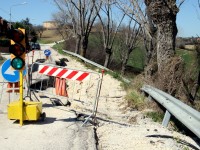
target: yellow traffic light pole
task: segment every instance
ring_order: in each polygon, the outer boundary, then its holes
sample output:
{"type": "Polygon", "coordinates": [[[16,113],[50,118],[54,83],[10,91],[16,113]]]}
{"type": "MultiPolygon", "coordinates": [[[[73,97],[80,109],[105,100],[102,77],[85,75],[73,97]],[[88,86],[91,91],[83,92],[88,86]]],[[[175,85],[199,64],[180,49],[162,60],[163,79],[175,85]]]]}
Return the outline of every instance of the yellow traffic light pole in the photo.
{"type": "MultiPolygon", "coordinates": [[[[25,50],[26,46],[25,37],[25,29],[18,28],[15,32],[9,33],[12,35],[10,35],[12,40],[11,41],[11,45],[19,44],[16,47],[14,46],[9,49],[11,53],[11,66],[15,69],[19,71],[19,77],[20,81],[19,86],[19,91],[20,91],[18,107],[19,107],[18,112],[19,110],[18,115],[19,115],[18,117],[21,126],[23,125],[24,115],[24,110],[23,93],[23,73],[24,65],[20,66],[23,67],[19,69],[12,65],[12,60],[13,60],[17,57],[18,57],[23,61],[25,62],[25,50]],[[21,45],[19,45],[20,43],[21,45]],[[18,47],[20,46],[20,48],[18,47]]],[[[14,65],[14,62],[13,64],[14,65]]]]}
{"type": "MultiPolygon", "coordinates": [[[[21,68],[19,71],[19,76],[20,82],[19,86],[20,90],[19,88],[20,93],[19,104],[19,116],[20,123],[21,127],[23,124],[23,112],[24,114],[23,109],[23,71],[21,68]]],[[[11,44],[15,44],[15,42],[11,40],[11,44]]],[[[14,55],[12,54],[11,54],[11,59],[13,57],[14,59],[14,55]]]]}
{"type": "MultiPolygon", "coordinates": [[[[24,113],[23,106],[24,108],[23,104],[24,106],[23,99],[23,68],[19,70],[20,83],[19,88],[20,86],[20,97],[19,101],[20,109],[20,114],[19,112],[20,118],[19,116],[20,120],[20,125],[22,126],[23,125],[24,115],[23,117],[24,113]]],[[[25,45],[25,38],[23,38],[23,40],[21,42],[25,48],[26,43],[25,45]]],[[[22,55],[22,57],[25,61],[25,51],[22,55]]],[[[25,36],[25,29],[20,29],[23,33],[25,36]]]]}
{"type": "Polygon", "coordinates": [[[44,121],[45,115],[45,113],[41,113],[42,111],[42,103],[40,102],[36,102],[24,101],[23,98],[23,71],[25,68],[25,54],[26,52],[25,29],[17,28],[19,29],[11,30],[10,32],[11,44],[9,48],[9,52],[11,53],[11,64],[12,68],[19,71],[19,76],[20,80],[19,87],[20,94],[19,96],[19,100],[12,102],[8,105],[8,118],[11,119],[15,119],[20,121],[20,124],[22,127],[24,119],[25,120],[38,120],[41,116],[44,121]]]}
{"type": "Polygon", "coordinates": [[[20,124],[22,127],[23,123],[23,112],[24,114],[23,107],[23,70],[21,70],[19,71],[20,81],[20,87],[19,85],[20,89],[20,97],[19,101],[20,113],[19,112],[20,118],[19,116],[20,120],[20,124]]]}

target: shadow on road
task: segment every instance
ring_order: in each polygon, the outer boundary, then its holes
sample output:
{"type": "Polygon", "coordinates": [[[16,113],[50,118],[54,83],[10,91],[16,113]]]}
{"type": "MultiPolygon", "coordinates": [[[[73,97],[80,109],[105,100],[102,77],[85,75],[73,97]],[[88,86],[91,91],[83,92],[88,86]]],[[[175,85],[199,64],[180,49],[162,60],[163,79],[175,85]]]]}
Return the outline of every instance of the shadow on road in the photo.
{"type": "MultiPolygon", "coordinates": [[[[44,121],[40,120],[33,121],[25,120],[23,121],[23,125],[33,125],[31,124],[37,125],[41,125],[54,123],[56,120],[56,118],[50,117],[46,117],[44,121]]],[[[16,120],[12,123],[16,124],[19,124],[19,120],[16,120]]]]}

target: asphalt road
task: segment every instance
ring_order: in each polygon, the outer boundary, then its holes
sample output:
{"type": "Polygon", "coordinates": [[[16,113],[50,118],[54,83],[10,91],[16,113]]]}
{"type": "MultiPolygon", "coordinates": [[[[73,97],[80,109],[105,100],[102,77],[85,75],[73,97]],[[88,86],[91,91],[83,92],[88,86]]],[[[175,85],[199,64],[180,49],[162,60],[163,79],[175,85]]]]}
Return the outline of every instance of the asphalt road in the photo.
{"type": "MultiPolygon", "coordinates": [[[[14,120],[9,120],[7,117],[7,104],[12,101],[15,101],[19,99],[19,95],[15,94],[7,93],[6,90],[7,84],[5,80],[0,75],[1,86],[0,90],[1,94],[0,105],[0,149],[5,150],[28,150],[26,149],[33,150],[59,150],[63,149],[68,150],[96,150],[96,144],[94,128],[89,123],[82,127],[83,121],[77,120],[76,115],[73,111],[71,111],[69,107],[63,106],[53,106],[49,99],[44,97],[39,97],[43,104],[43,108],[42,111],[46,113],[46,119],[43,121],[40,120],[36,121],[24,121],[24,125],[20,126],[18,121],[14,120]]],[[[32,56],[32,52],[29,53],[26,61],[30,64],[38,59],[45,59],[44,50],[50,48],[51,45],[41,45],[41,51],[36,50],[34,53],[34,59],[32,56]]],[[[8,54],[1,54],[8,59],[11,56],[8,54]]],[[[52,62],[55,57],[51,57],[52,62]]],[[[26,92],[24,89],[24,95],[26,92]]]]}

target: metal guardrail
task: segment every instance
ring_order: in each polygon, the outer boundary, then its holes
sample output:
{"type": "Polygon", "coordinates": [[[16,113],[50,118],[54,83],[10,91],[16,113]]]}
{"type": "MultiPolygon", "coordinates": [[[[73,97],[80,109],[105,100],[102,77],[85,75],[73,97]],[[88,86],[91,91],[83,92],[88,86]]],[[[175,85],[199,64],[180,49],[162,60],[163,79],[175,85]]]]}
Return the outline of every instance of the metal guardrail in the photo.
{"type": "Polygon", "coordinates": [[[169,122],[171,115],[171,114],[175,117],[182,123],[191,131],[198,137],[200,138],[200,112],[192,108],[179,100],[164,92],[160,90],[155,88],[148,85],[144,85],[141,89],[143,92],[147,93],[151,97],[158,102],[164,107],[166,108],[166,112],[162,123],[163,126],[167,126],[169,122]]]}
{"type": "Polygon", "coordinates": [[[86,62],[95,66],[102,69],[109,71],[109,69],[103,66],[89,60],[83,57],[78,54],[65,50],[62,51],[64,52],[71,55],[75,56],[86,62]]]}

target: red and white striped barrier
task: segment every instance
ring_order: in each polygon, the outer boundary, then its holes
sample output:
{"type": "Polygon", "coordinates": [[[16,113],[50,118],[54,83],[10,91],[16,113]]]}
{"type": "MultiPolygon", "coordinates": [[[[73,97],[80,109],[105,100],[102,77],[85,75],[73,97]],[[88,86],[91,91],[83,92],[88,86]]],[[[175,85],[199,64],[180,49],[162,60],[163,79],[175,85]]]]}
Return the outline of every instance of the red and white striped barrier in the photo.
{"type": "Polygon", "coordinates": [[[69,79],[71,80],[84,81],[89,79],[90,73],[86,72],[79,71],[77,70],[73,70],[66,68],[60,68],[44,65],[39,65],[38,73],[50,76],[53,76],[61,78],[69,79]]]}

